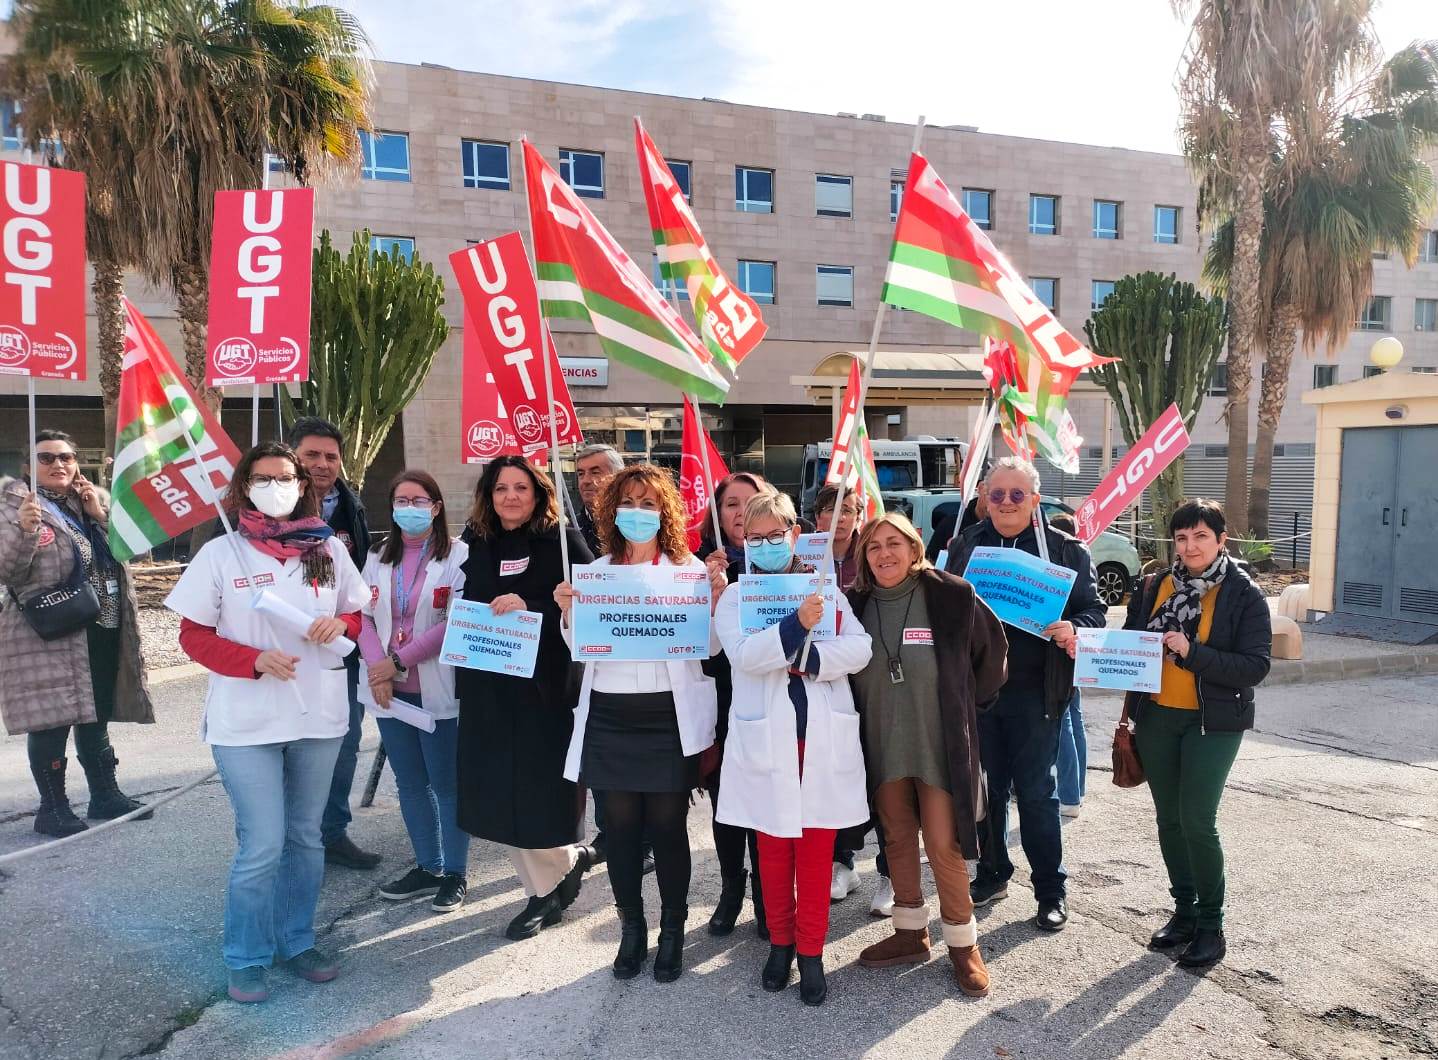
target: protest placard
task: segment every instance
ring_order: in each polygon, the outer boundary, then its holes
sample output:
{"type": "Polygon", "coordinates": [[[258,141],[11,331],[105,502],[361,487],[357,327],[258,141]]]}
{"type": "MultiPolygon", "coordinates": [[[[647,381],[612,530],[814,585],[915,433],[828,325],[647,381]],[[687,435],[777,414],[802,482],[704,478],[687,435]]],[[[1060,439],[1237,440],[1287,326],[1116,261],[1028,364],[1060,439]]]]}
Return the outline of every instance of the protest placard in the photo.
{"type": "Polygon", "coordinates": [[[599,659],[607,661],[662,661],[709,658],[711,592],[706,570],[668,566],[591,564],[573,566],[571,582],[576,593],[572,610],[574,658],[578,660],[599,659]]]}
{"type": "Polygon", "coordinates": [[[445,636],[441,648],[440,661],[449,665],[526,678],[534,676],[543,616],[532,611],[514,611],[496,617],[488,604],[459,600],[451,602],[445,636]]]}
{"type": "Polygon", "coordinates": [[[1076,573],[1016,548],[977,547],[973,551],[963,575],[1000,620],[1036,636],[1043,637],[1043,631],[1061,617],[1076,578],[1076,573]]]}
{"type": "MultiPolygon", "coordinates": [[[[776,624],[800,606],[806,598],[818,590],[818,575],[805,574],[743,575],[739,577],[740,625],[744,636],[754,635],[776,624]]],[[[822,618],[813,631],[814,641],[831,640],[836,637],[836,587],[833,579],[826,581],[824,596],[825,604],[822,618]]]]}
{"type": "Polygon", "coordinates": [[[824,532],[799,535],[796,541],[794,551],[795,558],[804,564],[817,570],[823,561],[826,554],[829,534],[824,532]]]}
{"type": "Polygon", "coordinates": [[[1095,628],[1078,628],[1077,632],[1077,652],[1075,666],[1075,685],[1081,688],[1094,687],[1155,693],[1160,690],[1163,658],[1162,634],[1158,632],[1095,628]]]}

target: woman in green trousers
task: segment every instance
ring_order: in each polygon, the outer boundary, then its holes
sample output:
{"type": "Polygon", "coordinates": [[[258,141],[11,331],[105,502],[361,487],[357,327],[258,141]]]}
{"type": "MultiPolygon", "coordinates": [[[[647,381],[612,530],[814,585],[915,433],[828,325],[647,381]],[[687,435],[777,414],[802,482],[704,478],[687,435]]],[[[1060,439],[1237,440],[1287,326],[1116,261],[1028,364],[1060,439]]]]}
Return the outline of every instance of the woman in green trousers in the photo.
{"type": "Polygon", "coordinates": [[[1185,502],[1172,515],[1170,530],[1175,559],[1168,573],[1148,576],[1130,601],[1125,629],[1162,632],[1165,653],[1159,693],[1129,693],[1128,710],[1135,723],[1136,745],[1155,804],[1159,842],[1175,903],[1173,917],[1151,938],[1151,948],[1177,951],[1179,964],[1202,968],[1220,961],[1226,953],[1223,920],[1225,893],[1224,859],[1216,822],[1218,805],[1245,731],[1254,725],[1254,687],[1266,677],[1270,669],[1271,617],[1263,592],[1226,553],[1226,519],[1218,503],[1196,498],[1185,502]]]}

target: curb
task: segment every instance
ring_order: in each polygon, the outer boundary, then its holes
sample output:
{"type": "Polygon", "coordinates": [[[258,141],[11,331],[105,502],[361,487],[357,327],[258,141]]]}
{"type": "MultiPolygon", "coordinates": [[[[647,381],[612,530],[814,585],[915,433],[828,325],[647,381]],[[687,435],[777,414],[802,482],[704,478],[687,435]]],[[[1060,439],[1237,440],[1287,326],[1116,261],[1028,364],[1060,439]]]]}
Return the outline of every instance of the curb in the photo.
{"type": "Polygon", "coordinates": [[[1368,677],[1408,674],[1413,675],[1438,673],[1438,649],[1425,649],[1409,652],[1316,661],[1288,660],[1274,660],[1264,685],[1330,681],[1368,677]]]}

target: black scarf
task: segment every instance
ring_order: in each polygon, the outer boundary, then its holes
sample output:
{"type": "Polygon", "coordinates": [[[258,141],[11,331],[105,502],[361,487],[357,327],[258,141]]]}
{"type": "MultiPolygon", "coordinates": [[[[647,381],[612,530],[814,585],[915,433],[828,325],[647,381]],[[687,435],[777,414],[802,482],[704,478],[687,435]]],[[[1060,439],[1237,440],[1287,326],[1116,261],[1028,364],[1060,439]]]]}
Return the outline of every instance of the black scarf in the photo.
{"type": "Polygon", "coordinates": [[[1181,558],[1176,558],[1170,572],[1175,590],[1149,620],[1147,629],[1158,632],[1180,631],[1191,641],[1196,640],[1202,599],[1209,590],[1221,584],[1231,570],[1230,559],[1226,552],[1220,551],[1214,562],[1200,574],[1194,575],[1188,571],[1181,558]]]}

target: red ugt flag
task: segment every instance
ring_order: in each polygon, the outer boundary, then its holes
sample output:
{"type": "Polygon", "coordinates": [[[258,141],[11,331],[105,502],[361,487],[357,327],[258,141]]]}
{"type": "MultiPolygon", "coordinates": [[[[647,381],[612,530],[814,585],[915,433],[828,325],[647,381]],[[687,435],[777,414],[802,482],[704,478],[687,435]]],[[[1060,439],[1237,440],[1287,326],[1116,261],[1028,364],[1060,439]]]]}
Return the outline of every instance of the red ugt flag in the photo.
{"type": "Polygon", "coordinates": [[[466,312],[463,322],[461,416],[462,430],[461,461],[466,464],[483,463],[503,455],[522,455],[523,449],[518,442],[486,359],[474,324],[466,312]]]}
{"type": "Polygon", "coordinates": [[[3,168],[3,193],[0,197],[0,373],[72,380],[85,379],[85,177],[77,172],[5,161],[3,168]]]}
{"type": "Polygon", "coordinates": [[[690,552],[698,553],[703,533],[710,518],[711,488],[729,474],[721,456],[703,426],[697,407],[689,396],[685,394],[680,469],[680,491],[687,518],[688,540],[690,552]],[[707,449],[710,480],[705,478],[702,454],[707,449]]]}

